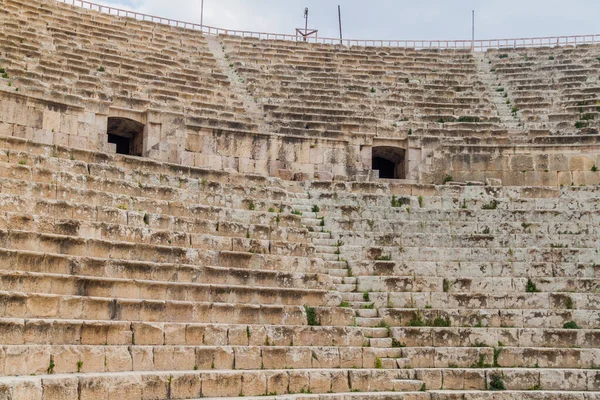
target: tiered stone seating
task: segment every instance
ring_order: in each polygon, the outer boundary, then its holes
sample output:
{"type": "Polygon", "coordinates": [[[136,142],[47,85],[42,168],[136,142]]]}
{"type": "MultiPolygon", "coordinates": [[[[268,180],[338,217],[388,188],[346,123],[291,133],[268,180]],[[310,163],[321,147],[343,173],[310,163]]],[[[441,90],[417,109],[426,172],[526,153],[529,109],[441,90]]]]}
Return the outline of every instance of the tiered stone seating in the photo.
{"type": "MultiPolygon", "coordinates": [[[[137,109],[153,109],[181,114],[192,120],[199,130],[226,129],[257,131],[257,126],[245,112],[242,101],[231,91],[229,78],[221,72],[205,38],[192,31],[130,19],[121,19],[47,0],[29,1],[7,0],[3,2],[2,26],[0,33],[0,63],[8,72],[14,85],[23,93],[40,95],[70,104],[95,104],[99,107],[108,104],[114,108],[137,109]]],[[[95,143],[82,143],[77,147],[94,149],[95,143]]]]}
{"type": "Polygon", "coordinates": [[[596,222],[598,201],[597,189],[529,189],[470,187],[429,188],[407,185],[389,189],[380,184],[313,183],[308,189],[319,208],[323,223],[315,224],[314,243],[336,281],[345,306],[355,309],[358,326],[372,327],[370,345],[374,347],[397,348],[401,356],[381,357],[383,365],[389,368],[413,369],[429,390],[488,389],[490,368],[501,369],[506,387],[516,390],[561,388],[565,390],[599,390],[587,384],[598,379],[597,367],[600,318],[596,222]],[[579,384],[566,377],[573,374],[583,377],[579,384]]]}
{"type": "Polygon", "coordinates": [[[169,391],[171,398],[219,397],[264,394],[390,391],[389,398],[448,398],[486,389],[497,372],[511,395],[535,387],[548,396],[557,390],[568,399],[597,391],[598,328],[600,321],[598,301],[596,213],[598,198],[595,189],[494,189],[479,187],[427,187],[361,183],[328,183],[286,184],[272,178],[253,177],[256,187],[241,186],[236,175],[171,166],[127,157],[116,157],[4,138],[2,144],[0,243],[2,299],[0,336],[3,372],[0,385],[11,398],[48,398],[49,386],[58,397],[71,392],[83,398],[111,398],[118,394],[140,399],[169,391]],[[319,326],[307,325],[313,306],[319,326]],[[579,329],[564,329],[565,323],[575,323],[579,329]]]}
{"type": "Polygon", "coordinates": [[[329,183],[285,184],[273,178],[251,177],[257,186],[242,186],[235,175],[172,166],[126,157],[116,157],[4,138],[2,142],[0,245],[2,290],[1,331],[3,374],[0,384],[11,399],[45,398],[73,393],[82,398],[151,397],[191,398],[296,393],[337,393],[390,391],[381,398],[450,398],[471,395],[487,389],[498,373],[510,396],[535,387],[547,398],[558,390],[564,398],[583,398],[597,390],[598,326],[600,322],[597,272],[596,189],[497,189],[478,187],[434,187],[360,183],[329,183]],[[564,329],[565,323],[574,323],[581,329],[564,329]],[[320,326],[307,325],[314,317],[320,326]]]}
{"type": "Polygon", "coordinates": [[[491,50],[486,55],[496,75],[498,88],[504,90],[507,100],[511,102],[515,111],[522,115],[531,126],[537,126],[549,129],[554,133],[564,135],[597,133],[597,122],[598,117],[597,100],[598,88],[596,79],[599,66],[600,47],[593,45],[574,46],[534,49],[523,48],[512,50],[491,50]]]}
{"type": "MultiPolygon", "coordinates": [[[[195,382],[184,394],[175,388],[171,398],[250,395],[296,392],[321,393],[368,389],[371,380],[382,381],[380,390],[419,389],[421,384],[398,371],[375,370],[375,357],[367,346],[361,327],[354,327],[352,310],[337,307],[341,302],[340,294],[332,290],[331,279],[325,272],[299,216],[294,214],[290,196],[277,180],[249,177],[262,185],[248,188],[237,183],[238,177],[127,158],[114,158],[88,152],[35,144],[17,139],[2,138],[2,153],[0,245],[2,375],[7,376],[62,374],[86,374],[58,381],[57,393],[75,390],[83,399],[101,395],[122,378],[132,399],[137,390],[161,394],[159,386],[176,371],[188,371],[180,378],[195,382]],[[307,312],[314,313],[321,326],[308,326],[307,312]]],[[[45,393],[49,378],[32,379],[20,381],[2,382],[14,398],[32,398],[45,393]]]]}
{"type": "Polygon", "coordinates": [[[119,18],[47,1],[0,0],[0,64],[10,78],[0,77],[0,131],[0,400],[264,398],[270,399],[537,400],[600,400],[600,284],[599,193],[598,184],[594,101],[595,47],[502,51],[479,55],[464,51],[342,47],[230,37],[207,38],[193,31],[126,18],[119,18]],[[236,152],[294,154],[259,158],[263,165],[246,170],[285,170],[295,181],[223,170],[223,166],[258,160],[239,156],[202,168],[96,151],[95,138],[67,128],[77,140],[66,145],[47,138],[67,126],[87,123],[62,111],[68,105],[106,118],[105,108],[167,112],[188,122],[163,127],[174,130],[181,155],[209,157],[193,150],[221,139],[236,152]],[[358,169],[356,182],[346,177],[346,158],[364,158],[362,146],[372,146],[374,139],[409,142],[424,162],[419,183],[371,181],[358,169]],[[440,182],[435,174],[468,171],[463,180],[528,176],[542,169],[546,175],[524,178],[519,187],[470,184],[427,185],[422,182],[440,182]],[[307,159],[313,155],[306,144],[321,151],[321,165],[332,165],[329,181],[309,180],[319,169],[307,159]],[[246,149],[232,134],[286,139],[246,149]],[[189,129],[218,131],[217,136],[191,138],[183,131],[189,129]],[[507,97],[519,108],[515,113],[500,109],[507,97]],[[30,108],[34,98],[55,114],[30,108]],[[551,87],[539,77],[545,74],[556,80],[551,87]],[[496,158],[496,152],[511,151],[511,158],[496,158]],[[562,151],[545,159],[549,148],[562,151]],[[541,181],[554,187],[526,186],[541,181]],[[474,170],[474,161],[490,165],[474,170]],[[55,118],[51,125],[37,121],[55,118]]]}
{"type": "Polygon", "coordinates": [[[415,51],[411,49],[373,48],[335,48],[331,46],[305,43],[294,43],[222,36],[221,40],[234,68],[244,77],[253,96],[263,105],[268,121],[276,132],[288,135],[318,137],[341,137],[350,133],[376,134],[385,137],[406,137],[408,130],[416,134],[427,134],[429,129],[440,130],[442,135],[484,134],[492,130],[502,130],[489,99],[480,94],[485,90],[476,77],[476,63],[471,53],[460,51],[415,51]]]}

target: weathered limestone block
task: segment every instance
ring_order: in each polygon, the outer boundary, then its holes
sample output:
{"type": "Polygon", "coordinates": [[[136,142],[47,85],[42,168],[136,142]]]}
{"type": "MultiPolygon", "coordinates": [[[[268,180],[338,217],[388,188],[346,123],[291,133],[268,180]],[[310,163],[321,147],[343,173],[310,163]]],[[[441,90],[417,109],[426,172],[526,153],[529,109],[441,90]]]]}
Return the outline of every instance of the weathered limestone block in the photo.
{"type": "Polygon", "coordinates": [[[363,368],[363,353],[361,348],[354,347],[350,347],[346,348],[343,347],[339,348],[340,360],[340,368],[363,368]]]}
{"type": "Polygon", "coordinates": [[[234,347],[235,361],[235,369],[240,370],[257,370],[261,369],[262,365],[262,358],[261,351],[259,347],[234,347]]]}
{"type": "Polygon", "coordinates": [[[242,379],[243,373],[233,372],[228,373],[208,373],[202,376],[202,397],[237,397],[242,391],[242,379]]]}
{"type": "Polygon", "coordinates": [[[81,355],[79,349],[75,346],[61,346],[59,347],[55,346],[52,348],[53,360],[55,365],[54,372],[59,374],[62,373],[68,373],[77,372],[78,367],[78,363],[81,359],[81,355]]]}
{"type": "Polygon", "coordinates": [[[309,348],[303,348],[291,347],[287,349],[285,357],[285,368],[298,369],[302,369],[311,368],[314,361],[313,354],[309,348]]]}
{"type": "Polygon", "coordinates": [[[132,324],[133,330],[133,336],[134,344],[139,345],[160,345],[164,344],[164,337],[163,328],[162,324],[136,323],[132,324]]]}
{"type": "Polygon", "coordinates": [[[337,348],[312,348],[312,368],[324,368],[329,369],[340,368],[340,357],[339,352],[337,348]]]}
{"type": "Polygon", "coordinates": [[[443,388],[443,370],[429,370],[423,369],[421,370],[417,370],[416,375],[416,379],[424,382],[427,389],[432,390],[439,390],[443,388]]]}
{"type": "Polygon", "coordinates": [[[268,393],[267,388],[267,378],[264,372],[260,371],[249,374],[244,374],[242,377],[242,390],[240,394],[243,394],[245,396],[261,396],[268,393]]]}
{"type": "Polygon", "coordinates": [[[171,397],[176,398],[197,398],[201,397],[202,391],[202,381],[197,374],[173,374],[171,381],[170,380],[171,397]]]}
{"type": "Polygon", "coordinates": [[[507,369],[502,371],[503,377],[506,387],[512,390],[530,390],[536,386],[540,385],[540,379],[541,375],[540,371],[534,370],[511,370],[507,369]]]}
{"type": "Polygon", "coordinates": [[[131,371],[133,366],[133,361],[130,353],[127,348],[123,347],[109,347],[105,349],[105,356],[106,358],[105,363],[107,372],[114,372],[131,371]]]}
{"type": "Polygon", "coordinates": [[[127,398],[141,398],[142,392],[142,382],[140,376],[118,376],[113,380],[109,386],[108,395],[108,400],[117,400],[127,398]]]}
{"type": "Polygon", "coordinates": [[[278,348],[272,347],[270,348],[263,348],[262,353],[263,361],[263,365],[265,369],[276,369],[280,368],[285,365],[286,361],[286,348],[278,348]]]}
{"type": "Polygon", "coordinates": [[[266,378],[267,388],[267,393],[286,394],[288,389],[289,383],[289,376],[287,372],[281,371],[265,371],[264,373],[266,378]]]}
{"type": "Polygon", "coordinates": [[[169,390],[169,383],[171,375],[169,374],[161,374],[157,375],[141,375],[142,399],[160,399],[167,398],[169,390]]]}
{"type": "Polygon", "coordinates": [[[43,400],[43,395],[44,389],[40,380],[20,380],[17,378],[11,383],[12,389],[12,393],[11,400],[43,400]]]}
{"type": "Polygon", "coordinates": [[[207,325],[204,330],[204,345],[213,346],[228,346],[227,339],[227,326],[207,325]]]}
{"type": "Polygon", "coordinates": [[[572,391],[584,391],[588,389],[588,377],[586,371],[570,370],[545,370],[540,373],[540,386],[545,390],[572,391]]]}
{"type": "Polygon", "coordinates": [[[332,383],[331,378],[331,374],[327,371],[313,370],[309,370],[310,384],[310,388],[311,392],[319,394],[324,393],[328,393],[331,389],[331,385],[332,383]]]}
{"type": "MultiPolygon", "coordinates": [[[[151,371],[155,370],[159,368],[157,364],[155,364],[154,354],[153,347],[147,346],[135,346],[131,348],[132,363],[134,371],[151,371]]],[[[84,367],[88,365],[84,360],[84,367]]],[[[160,359],[157,362],[162,363],[160,359]]]]}
{"type": "Polygon", "coordinates": [[[182,324],[164,324],[163,327],[165,345],[186,345],[186,325],[182,324]]]}
{"type": "Polygon", "coordinates": [[[101,399],[103,400],[108,399],[109,391],[109,386],[107,381],[101,377],[89,376],[90,377],[84,376],[79,379],[79,390],[80,398],[93,399],[101,399]]]}
{"type": "Polygon", "coordinates": [[[229,347],[216,347],[214,355],[214,369],[221,370],[230,370],[234,368],[234,352],[233,348],[229,347]]]}
{"type": "Polygon", "coordinates": [[[42,378],[43,394],[42,400],[78,400],[79,398],[78,390],[79,382],[77,377],[50,377],[52,376],[42,378]]]}
{"type": "Polygon", "coordinates": [[[350,391],[349,381],[348,376],[348,371],[331,371],[331,391],[335,393],[346,393],[350,391]]]}
{"type": "Polygon", "coordinates": [[[371,372],[367,370],[350,370],[349,372],[351,391],[368,392],[370,389],[371,372]]]}
{"type": "Polygon", "coordinates": [[[570,159],[569,166],[569,171],[590,171],[595,164],[595,160],[589,157],[583,156],[575,156],[570,159]]]}
{"type": "Polygon", "coordinates": [[[289,393],[308,393],[309,389],[311,388],[310,383],[310,373],[307,371],[301,371],[289,370],[289,393]]]}

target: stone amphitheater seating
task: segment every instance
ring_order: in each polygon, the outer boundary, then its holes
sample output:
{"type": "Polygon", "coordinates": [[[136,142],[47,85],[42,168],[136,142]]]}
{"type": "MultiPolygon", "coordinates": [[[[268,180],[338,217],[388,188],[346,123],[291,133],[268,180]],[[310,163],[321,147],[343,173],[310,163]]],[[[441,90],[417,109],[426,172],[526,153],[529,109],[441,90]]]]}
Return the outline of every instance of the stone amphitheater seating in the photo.
{"type": "MultiPolygon", "coordinates": [[[[410,49],[357,48],[332,50],[328,45],[317,46],[301,42],[290,45],[286,42],[265,41],[224,36],[223,41],[226,51],[241,75],[247,77],[249,85],[255,87],[254,95],[264,100],[268,121],[273,124],[277,132],[292,135],[312,135],[343,136],[344,132],[377,133],[392,137],[400,135],[400,129],[394,129],[394,124],[410,121],[416,134],[427,130],[431,122],[437,122],[441,119],[454,123],[460,116],[482,119],[484,129],[502,128],[492,123],[497,119],[490,100],[479,95],[485,89],[476,79],[476,62],[470,52],[417,51],[410,49]]],[[[444,134],[455,135],[452,127],[444,134]]]]}
{"type": "Polygon", "coordinates": [[[297,393],[345,393],[343,398],[489,398],[486,390],[494,373],[501,373],[508,391],[493,398],[596,398],[600,379],[596,362],[600,359],[597,209],[597,188],[531,188],[441,187],[380,183],[323,182],[287,183],[271,178],[253,177],[256,187],[239,184],[245,177],[40,144],[13,138],[2,138],[2,216],[0,220],[2,301],[2,375],[0,386],[8,399],[33,398],[188,398],[297,393]],[[307,313],[314,307],[319,326],[308,326],[307,313]],[[581,329],[563,329],[571,321],[581,329]]]}
{"type": "Polygon", "coordinates": [[[2,101],[0,133],[49,144],[112,153],[117,148],[107,140],[108,118],[131,119],[145,126],[130,154],[182,165],[291,179],[329,180],[338,175],[362,181],[370,179],[375,148],[388,146],[404,152],[401,178],[424,183],[441,184],[448,175],[458,181],[502,180],[505,185],[587,185],[600,183],[600,174],[591,169],[598,166],[597,85],[599,46],[490,50],[483,54],[460,50],[412,49],[381,47],[349,47],[226,36],[209,37],[191,30],[129,18],[119,18],[47,0],[2,0],[0,35],[0,94],[2,101]]]}
{"type": "Polygon", "coordinates": [[[257,398],[265,399],[542,400],[600,400],[600,190],[593,166],[600,163],[595,147],[595,75],[597,47],[502,50],[478,54],[462,51],[343,47],[228,37],[204,37],[193,31],[96,13],[47,1],[0,0],[0,66],[7,71],[0,90],[0,400],[31,400],[257,398]],[[288,146],[309,147],[303,158],[322,150],[322,165],[335,165],[331,170],[293,168],[297,165],[279,160],[280,178],[249,168],[228,169],[221,159],[189,163],[176,151],[191,124],[199,132],[217,132],[228,146],[245,147],[231,136],[286,138],[288,146]],[[421,170],[415,181],[367,180],[364,173],[348,174],[335,151],[320,144],[349,142],[352,148],[379,142],[432,145],[419,156],[467,180],[499,177],[516,186],[465,184],[431,185],[425,176],[437,177],[435,168],[421,170]],[[145,121],[168,130],[144,157],[121,155],[105,142],[106,118],[144,110],[186,119],[184,131],[163,119],[145,121]],[[513,155],[493,160],[498,168],[473,169],[476,158],[490,157],[498,146],[513,155]],[[93,117],[68,116],[76,105],[93,117]],[[522,167],[535,158],[535,168],[522,167]],[[167,148],[169,157],[156,156],[167,148]]]}

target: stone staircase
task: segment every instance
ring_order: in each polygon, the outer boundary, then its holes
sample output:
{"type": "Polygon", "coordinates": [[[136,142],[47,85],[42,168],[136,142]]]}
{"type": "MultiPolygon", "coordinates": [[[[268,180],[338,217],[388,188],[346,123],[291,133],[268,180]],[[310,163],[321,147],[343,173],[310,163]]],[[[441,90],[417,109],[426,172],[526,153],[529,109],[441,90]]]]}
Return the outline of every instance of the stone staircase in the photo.
{"type": "Polygon", "coordinates": [[[485,53],[477,53],[475,56],[477,63],[478,77],[484,83],[488,96],[492,101],[496,110],[497,114],[503,125],[509,129],[509,133],[515,140],[526,139],[527,135],[527,130],[525,125],[519,116],[519,111],[513,112],[513,106],[510,102],[509,93],[509,88],[502,87],[502,81],[493,73],[490,60],[486,57],[485,53]]]}
{"type": "Polygon", "coordinates": [[[299,194],[293,208],[302,212],[302,225],[309,230],[309,236],[315,248],[315,255],[322,258],[326,269],[331,277],[333,285],[331,289],[341,296],[342,302],[341,306],[353,310],[354,316],[354,325],[362,329],[365,339],[364,345],[368,347],[390,350],[381,357],[377,357],[381,360],[381,367],[388,369],[400,368],[397,360],[400,356],[397,351],[393,350],[393,340],[390,335],[390,330],[385,325],[383,318],[379,316],[379,312],[370,300],[368,292],[362,293],[358,291],[358,280],[353,275],[348,261],[343,258],[344,244],[340,239],[339,235],[327,231],[327,214],[321,214],[318,206],[311,205],[310,194],[299,194]]]}

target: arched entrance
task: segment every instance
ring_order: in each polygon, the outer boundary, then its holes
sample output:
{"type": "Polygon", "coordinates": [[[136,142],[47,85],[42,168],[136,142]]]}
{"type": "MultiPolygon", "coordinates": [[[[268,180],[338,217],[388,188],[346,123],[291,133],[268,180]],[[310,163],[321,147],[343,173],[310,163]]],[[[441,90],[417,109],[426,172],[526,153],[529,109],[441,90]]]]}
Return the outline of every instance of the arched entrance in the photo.
{"type": "Polygon", "coordinates": [[[143,139],[144,125],[141,123],[127,118],[117,117],[109,117],[107,126],[108,142],[116,145],[116,153],[120,154],[138,156],[142,156],[143,152],[143,139]]]}
{"type": "Polygon", "coordinates": [[[372,152],[372,169],[379,171],[379,178],[384,179],[406,179],[406,151],[402,148],[387,146],[379,146],[377,147],[373,147],[372,152]]]}

